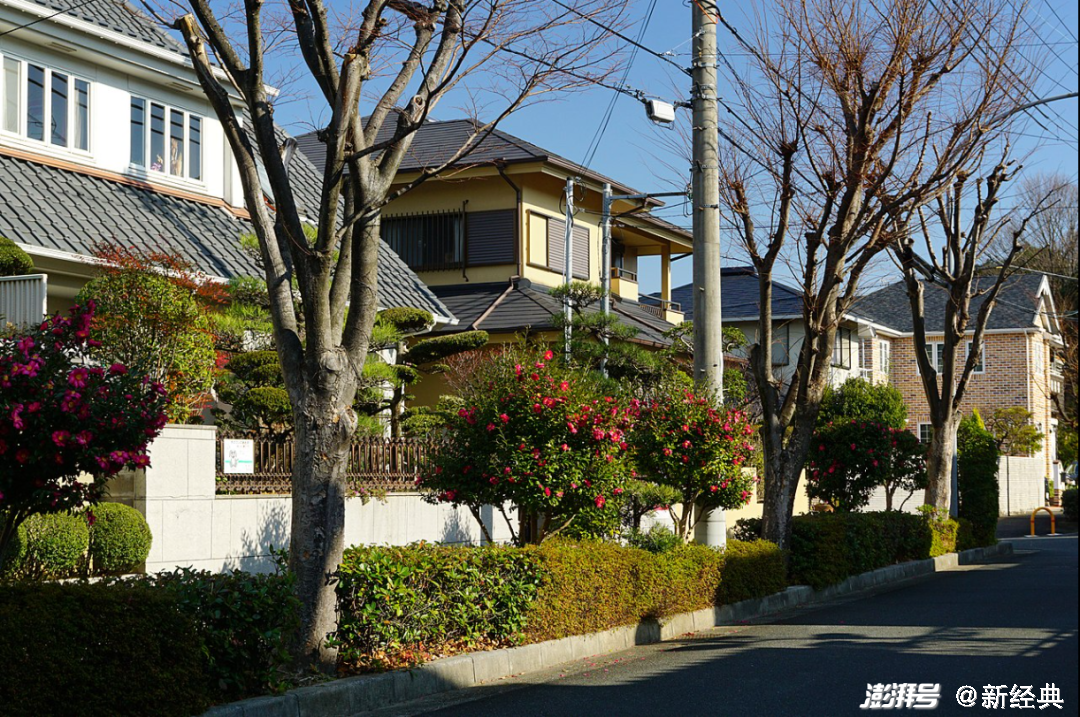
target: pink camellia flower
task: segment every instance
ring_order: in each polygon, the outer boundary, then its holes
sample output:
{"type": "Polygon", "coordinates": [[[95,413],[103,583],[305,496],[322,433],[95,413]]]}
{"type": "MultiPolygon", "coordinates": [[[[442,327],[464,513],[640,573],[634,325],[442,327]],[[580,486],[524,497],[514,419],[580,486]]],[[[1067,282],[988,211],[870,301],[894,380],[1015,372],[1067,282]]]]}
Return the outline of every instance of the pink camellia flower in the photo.
{"type": "Polygon", "coordinates": [[[504,468],[503,472],[505,475],[509,475],[512,473],[512,469],[508,466],[504,468]]]}
{"type": "Polygon", "coordinates": [[[539,403],[537,403],[533,405],[533,409],[534,413],[538,414],[542,413],[543,409],[543,406],[539,403]]]}
{"type": "Polygon", "coordinates": [[[150,461],[149,457],[144,454],[141,454],[134,456],[132,460],[135,466],[139,468],[144,468],[150,465],[150,461]]]}
{"type": "Polygon", "coordinates": [[[578,488],[578,484],[574,482],[573,481],[570,485],[570,487],[572,490],[576,490],[578,488]]]}
{"type": "Polygon", "coordinates": [[[119,363],[115,363],[110,366],[109,371],[110,374],[119,375],[127,374],[128,370],[125,365],[119,363]]]}
{"type": "Polygon", "coordinates": [[[568,390],[569,390],[569,383],[566,381],[564,381],[559,384],[559,390],[564,392],[568,390]]]}
{"type": "Polygon", "coordinates": [[[62,448],[67,442],[71,434],[65,430],[57,430],[52,433],[52,439],[55,445],[62,448]]]}
{"type": "Polygon", "coordinates": [[[546,497],[550,497],[552,493],[550,487],[543,487],[543,491],[546,497]]]}
{"type": "Polygon", "coordinates": [[[572,423],[568,422],[567,425],[569,430],[571,434],[577,434],[578,430],[576,426],[572,423]]]}
{"type": "Polygon", "coordinates": [[[666,456],[671,456],[672,454],[672,449],[668,448],[664,448],[662,453],[666,456]]]}
{"type": "Polygon", "coordinates": [[[521,378],[523,374],[523,368],[521,364],[516,364],[515,367],[515,375],[519,378],[521,378]]]}
{"type": "Polygon", "coordinates": [[[542,400],[543,405],[549,408],[555,405],[555,399],[551,397],[544,397],[542,400]]]}
{"type": "Polygon", "coordinates": [[[74,368],[68,375],[67,382],[74,388],[85,388],[87,384],[87,380],[90,372],[85,368],[74,368]]]}
{"type": "Polygon", "coordinates": [[[540,377],[539,374],[535,373],[531,373],[530,376],[531,380],[536,381],[538,381],[540,377]]]}
{"type": "Polygon", "coordinates": [[[499,417],[502,423],[507,423],[510,421],[510,417],[506,413],[502,413],[499,417]]]}
{"type": "Polygon", "coordinates": [[[614,495],[620,495],[624,492],[622,488],[616,488],[612,491],[614,495]]]}
{"type": "Polygon", "coordinates": [[[485,429],[489,432],[494,431],[496,427],[493,423],[488,423],[485,429]]]}
{"type": "Polygon", "coordinates": [[[554,355],[553,351],[549,349],[543,354],[543,358],[545,361],[549,361],[553,359],[554,355]]]}
{"type": "Polygon", "coordinates": [[[566,443],[562,443],[560,447],[562,451],[569,451],[570,447],[566,443]]]}
{"type": "Polygon", "coordinates": [[[605,497],[601,494],[602,495],[597,495],[594,502],[597,508],[604,508],[606,501],[605,497]]]}

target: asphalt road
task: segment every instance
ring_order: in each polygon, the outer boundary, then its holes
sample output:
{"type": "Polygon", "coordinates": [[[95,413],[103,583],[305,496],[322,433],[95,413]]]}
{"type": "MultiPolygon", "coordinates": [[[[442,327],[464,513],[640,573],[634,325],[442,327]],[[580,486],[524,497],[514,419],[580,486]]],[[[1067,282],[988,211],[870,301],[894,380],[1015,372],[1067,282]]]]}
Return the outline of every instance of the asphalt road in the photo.
{"type": "Polygon", "coordinates": [[[968,709],[957,705],[956,690],[968,684],[982,693],[984,685],[1033,685],[1036,697],[1048,681],[1060,688],[1065,708],[1036,710],[1038,714],[1078,714],[1078,611],[1077,536],[1015,538],[1016,555],[996,562],[933,575],[878,594],[803,611],[767,623],[721,628],[674,641],[580,661],[559,669],[504,680],[495,684],[439,695],[379,711],[380,716],[421,714],[454,717],[636,715],[864,715],[874,713],[858,707],[864,702],[868,683],[941,683],[941,701],[934,713],[948,715],[989,713],[980,703],[968,709]]]}

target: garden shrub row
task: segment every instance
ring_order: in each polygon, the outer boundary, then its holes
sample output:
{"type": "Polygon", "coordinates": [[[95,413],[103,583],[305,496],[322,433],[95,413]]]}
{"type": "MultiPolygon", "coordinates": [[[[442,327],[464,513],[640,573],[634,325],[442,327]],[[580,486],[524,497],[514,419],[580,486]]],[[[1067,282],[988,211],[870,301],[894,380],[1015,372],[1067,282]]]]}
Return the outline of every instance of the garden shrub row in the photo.
{"type": "Polygon", "coordinates": [[[1076,487],[1065,489],[1062,495],[1062,499],[1063,515],[1064,519],[1070,522],[1076,522],[1078,509],[1078,492],[1076,487]]]}
{"type": "Polygon", "coordinates": [[[698,545],[681,545],[659,554],[606,542],[576,542],[554,538],[539,546],[466,548],[419,545],[403,547],[361,547],[348,549],[338,575],[338,605],[341,616],[335,641],[345,664],[352,669],[372,669],[402,662],[394,657],[405,652],[418,658],[450,648],[541,641],[613,628],[655,618],[769,594],[785,588],[785,569],[782,553],[772,544],[761,541],[744,544],[730,542],[726,552],[698,545]]]}
{"type": "MultiPolygon", "coordinates": [[[[839,583],[851,576],[901,562],[923,559],[955,550],[959,525],[953,520],[940,521],[924,515],[895,512],[870,512],[866,513],[826,513],[797,516],[793,519],[789,568],[790,583],[810,585],[816,589],[839,583]]],[[[742,537],[758,535],[760,531],[760,519],[745,519],[738,522],[737,534],[742,537]]]]}
{"type": "Polygon", "coordinates": [[[102,503],[85,512],[71,513],[37,514],[30,517],[19,527],[12,548],[12,556],[6,569],[12,576],[36,579],[59,579],[87,573],[95,575],[116,575],[135,571],[146,561],[153,537],[142,513],[129,506],[115,503],[102,503]]]}
{"type": "Polygon", "coordinates": [[[299,605],[292,593],[292,579],[280,574],[257,575],[184,570],[136,579],[113,579],[96,583],[14,583],[0,587],[0,703],[3,715],[82,715],[89,716],[139,715],[184,716],[201,713],[208,705],[273,692],[285,687],[288,635],[295,629],[299,605]]]}

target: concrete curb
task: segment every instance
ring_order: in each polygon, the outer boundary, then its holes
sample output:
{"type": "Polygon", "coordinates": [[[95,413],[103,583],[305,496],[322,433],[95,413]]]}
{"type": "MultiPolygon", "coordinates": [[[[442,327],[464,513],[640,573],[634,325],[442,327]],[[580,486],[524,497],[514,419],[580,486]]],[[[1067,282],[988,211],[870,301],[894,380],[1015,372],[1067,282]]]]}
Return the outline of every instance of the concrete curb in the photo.
{"type": "Polygon", "coordinates": [[[839,584],[817,591],[807,586],[792,586],[781,592],[756,599],[676,615],[595,633],[504,649],[463,654],[438,660],[413,669],[346,678],[293,690],[281,696],[261,697],[214,707],[202,717],[346,717],[441,692],[464,688],[596,655],[621,651],[637,645],[651,644],[724,625],[731,625],[794,608],[828,601],[917,577],[1014,553],[1012,543],[1003,542],[994,545],[886,567],[851,577],[839,584]]]}

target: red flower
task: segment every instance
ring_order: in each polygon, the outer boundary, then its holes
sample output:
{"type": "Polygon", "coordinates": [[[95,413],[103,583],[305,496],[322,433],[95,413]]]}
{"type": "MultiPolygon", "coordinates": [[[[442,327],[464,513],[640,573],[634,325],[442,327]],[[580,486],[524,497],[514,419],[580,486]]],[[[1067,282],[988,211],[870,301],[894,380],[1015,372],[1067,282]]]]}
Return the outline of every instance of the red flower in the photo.
{"type": "Polygon", "coordinates": [[[606,505],[606,500],[603,495],[597,495],[594,502],[595,502],[596,507],[602,509],[606,505]]]}
{"type": "Polygon", "coordinates": [[[502,413],[499,417],[502,423],[507,423],[510,421],[510,417],[506,413],[502,413]]]}
{"type": "Polygon", "coordinates": [[[545,361],[549,361],[553,359],[554,355],[553,353],[554,352],[549,349],[543,354],[543,358],[545,361]]]}

